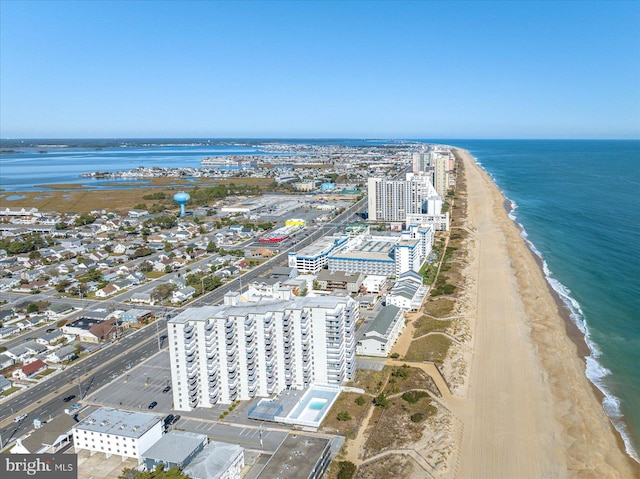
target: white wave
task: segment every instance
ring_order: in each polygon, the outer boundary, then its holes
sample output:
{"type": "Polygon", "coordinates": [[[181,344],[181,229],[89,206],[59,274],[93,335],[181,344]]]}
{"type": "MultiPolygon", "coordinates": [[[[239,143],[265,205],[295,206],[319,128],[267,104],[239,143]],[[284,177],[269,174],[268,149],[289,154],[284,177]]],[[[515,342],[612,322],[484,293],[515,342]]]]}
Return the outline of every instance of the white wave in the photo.
{"type": "MultiPolygon", "coordinates": [[[[543,272],[546,280],[554,291],[560,298],[569,310],[571,319],[584,336],[590,355],[585,358],[586,363],[585,376],[600,390],[603,395],[602,405],[607,415],[623,440],[627,454],[640,463],[640,457],[633,447],[621,409],[621,400],[612,393],[606,383],[605,378],[611,375],[611,371],[602,365],[598,360],[602,353],[599,347],[591,338],[587,322],[580,304],[571,295],[571,290],[559,281],[555,279],[542,254],[528,238],[526,230],[522,224],[516,221],[515,211],[518,206],[516,202],[510,199],[500,190],[504,197],[511,204],[511,209],[508,215],[511,220],[517,223],[521,231],[521,235],[532,252],[541,260],[543,272]]],[[[481,165],[476,159],[476,164],[481,165]]],[[[492,175],[487,172],[492,179],[492,175]]]]}

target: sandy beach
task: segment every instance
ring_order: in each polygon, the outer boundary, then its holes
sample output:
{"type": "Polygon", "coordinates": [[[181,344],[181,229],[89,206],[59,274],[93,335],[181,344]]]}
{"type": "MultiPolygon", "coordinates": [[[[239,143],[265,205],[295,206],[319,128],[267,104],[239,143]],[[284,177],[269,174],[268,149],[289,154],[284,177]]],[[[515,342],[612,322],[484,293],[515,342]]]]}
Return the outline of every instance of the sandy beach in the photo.
{"type": "Polygon", "coordinates": [[[470,260],[471,288],[469,306],[474,309],[472,354],[466,396],[454,406],[453,412],[462,422],[462,440],[457,473],[459,478],[627,478],[640,477],[640,466],[625,454],[620,438],[608,419],[594,390],[585,375],[585,364],[577,344],[569,336],[563,313],[545,279],[540,266],[520,235],[518,227],[508,216],[504,206],[504,197],[489,177],[465,151],[457,150],[464,160],[468,198],[468,225],[474,234],[470,260]]]}

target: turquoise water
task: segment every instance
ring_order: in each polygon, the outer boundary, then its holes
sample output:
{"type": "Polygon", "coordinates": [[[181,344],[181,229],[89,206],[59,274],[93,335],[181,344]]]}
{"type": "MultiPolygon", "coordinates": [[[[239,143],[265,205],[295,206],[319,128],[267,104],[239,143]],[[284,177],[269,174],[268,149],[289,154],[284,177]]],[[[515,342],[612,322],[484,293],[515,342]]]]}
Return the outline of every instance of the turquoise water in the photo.
{"type": "Polygon", "coordinates": [[[510,215],[524,227],[524,235],[536,253],[543,258],[548,280],[570,308],[575,322],[586,335],[591,354],[587,359],[586,375],[605,393],[604,408],[623,437],[628,453],[637,460],[640,441],[640,141],[464,141],[448,140],[442,142],[467,149],[491,175],[515,208],[510,215]]]}
{"type": "Polygon", "coordinates": [[[323,409],[327,401],[326,399],[324,400],[314,400],[309,404],[308,408],[314,410],[319,410],[323,409]]]}

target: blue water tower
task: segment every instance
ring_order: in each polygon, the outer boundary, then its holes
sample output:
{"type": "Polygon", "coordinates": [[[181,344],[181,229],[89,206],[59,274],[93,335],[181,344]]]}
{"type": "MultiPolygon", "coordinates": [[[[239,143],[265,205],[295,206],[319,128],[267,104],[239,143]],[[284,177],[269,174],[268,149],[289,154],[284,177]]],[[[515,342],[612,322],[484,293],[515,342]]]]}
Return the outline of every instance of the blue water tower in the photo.
{"type": "Polygon", "coordinates": [[[185,192],[181,191],[181,192],[175,194],[174,197],[174,201],[180,205],[180,215],[181,217],[185,215],[185,206],[186,202],[188,202],[190,198],[190,195],[185,192]]]}

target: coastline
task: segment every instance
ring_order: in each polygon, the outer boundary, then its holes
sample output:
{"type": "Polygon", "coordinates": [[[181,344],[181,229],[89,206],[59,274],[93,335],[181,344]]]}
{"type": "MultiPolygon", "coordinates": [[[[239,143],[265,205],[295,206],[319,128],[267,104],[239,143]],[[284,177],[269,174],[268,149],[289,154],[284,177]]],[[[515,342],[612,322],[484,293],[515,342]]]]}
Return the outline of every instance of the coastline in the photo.
{"type": "Polygon", "coordinates": [[[545,276],[543,259],[536,255],[522,235],[523,231],[509,210],[507,200],[488,174],[465,149],[455,148],[464,161],[469,191],[470,222],[476,231],[477,293],[476,335],[469,382],[469,403],[461,409],[464,425],[460,477],[524,477],[586,477],[636,477],[640,475],[640,465],[626,453],[624,441],[605,412],[602,403],[604,395],[585,375],[586,359],[591,353],[584,334],[571,318],[572,312],[545,276]],[[504,365],[505,356],[514,363],[504,365]],[[486,381],[488,387],[477,387],[486,381]],[[485,444],[478,447],[477,442],[483,440],[485,444]]]}

